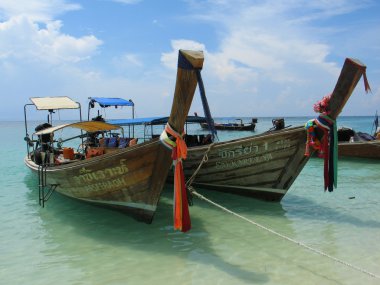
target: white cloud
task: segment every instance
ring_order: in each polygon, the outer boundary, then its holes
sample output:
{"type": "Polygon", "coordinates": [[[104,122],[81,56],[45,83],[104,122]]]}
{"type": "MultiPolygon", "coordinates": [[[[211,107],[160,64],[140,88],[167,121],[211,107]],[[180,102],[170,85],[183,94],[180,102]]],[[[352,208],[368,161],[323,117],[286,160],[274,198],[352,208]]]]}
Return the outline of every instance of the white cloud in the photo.
{"type": "Polygon", "coordinates": [[[3,18],[8,19],[14,16],[25,15],[33,21],[49,21],[56,16],[68,11],[77,10],[81,9],[81,6],[77,4],[72,4],[68,3],[64,0],[51,0],[47,1],[33,0],[2,0],[0,3],[0,19],[3,18]]]}
{"type": "Polygon", "coordinates": [[[73,95],[77,93],[74,88],[81,89],[79,80],[76,85],[72,85],[78,78],[82,78],[84,82],[92,82],[88,75],[92,72],[82,71],[76,66],[80,62],[95,56],[102,41],[91,35],[76,37],[61,32],[62,22],[54,19],[58,15],[68,11],[80,9],[78,4],[70,4],[60,0],[44,1],[32,0],[24,1],[2,0],[0,5],[0,83],[9,98],[18,98],[18,100],[10,100],[7,109],[1,112],[3,117],[12,118],[21,111],[20,102],[26,102],[28,97],[36,96],[73,95]],[[67,86],[71,86],[72,90],[66,94],[67,86]]]}
{"type": "MultiPolygon", "coordinates": [[[[304,115],[312,113],[312,104],[328,93],[332,91],[338,78],[345,56],[349,57],[353,54],[343,50],[335,40],[335,35],[340,35],[343,28],[338,21],[331,21],[326,24],[320,21],[327,21],[338,15],[342,17],[370,5],[370,1],[341,0],[337,1],[317,1],[295,0],[293,1],[233,1],[213,1],[203,2],[201,6],[193,5],[194,13],[189,16],[201,21],[211,23],[218,28],[219,46],[205,53],[205,70],[209,71],[206,75],[209,81],[207,86],[212,86],[211,92],[208,92],[210,104],[217,115],[223,115],[234,110],[234,115],[244,114],[250,115],[257,110],[257,115],[280,114],[304,115]],[[239,97],[235,107],[226,104],[221,98],[231,101],[239,97]],[[342,58],[336,58],[339,54],[344,54],[342,58]]],[[[351,30],[349,40],[351,45],[358,47],[351,30]]],[[[208,48],[207,43],[198,44],[208,48]]],[[[174,62],[174,52],[170,55],[174,62]]],[[[177,46],[172,44],[175,52],[177,46]]],[[[358,90],[362,87],[359,83],[358,90]]]]}
{"type": "MultiPolygon", "coordinates": [[[[307,33],[307,27],[302,28],[289,22],[289,17],[297,17],[294,15],[290,16],[288,9],[294,8],[290,3],[283,5],[281,1],[276,4],[270,2],[266,4],[246,6],[230,19],[227,19],[225,28],[226,33],[221,46],[221,52],[227,56],[248,66],[266,72],[267,77],[273,75],[274,78],[278,78],[286,71],[287,76],[283,80],[293,80],[298,76],[291,66],[293,63],[298,63],[318,65],[330,73],[335,74],[337,70],[333,63],[326,61],[330,47],[325,43],[320,43],[314,38],[307,33]]],[[[296,0],[291,3],[297,3],[296,0]]]]}
{"type": "MultiPolygon", "coordinates": [[[[154,68],[150,67],[149,72],[145,70],[144,65],[138,54],[132,53],[125,53],[117,58],[117,67],[121,68],[122,76],[112,74],[118,69],[108,72],[104,63],[97,69],[94,58],[102,41],[92,35],[74,36],[62,32],[62,22],[55,19],[56,15],[64,10],[57,6],[57,12],[50,5],[48,9],[43,9],[37,5],[24,13],[20,10],[20,6],[4,2],[0,8],[2,16],[7,15],[6,20],[0,22],[0,84],[9,98],[19,98],[11,101],[6,105],[1,106],[0,114],[3,119],[22,118],[22,106],[27,102],[29,97],[38,96],[69,96],[80,102],[85,107],[89,96],[112,96],[131,97],[136,103],[136,114],[142,116],[167,114],[170,112],[171,98],[174,88],[175,75],[169,79],[161,74],[154,68]]],[[[53,3],[65,5],[60,1],[53,1],[53,3]]],[[[107,57],[103,63],[107,62],[107,57]]]]}
{"type": "Polygon", "coordinates": [[[63,0],[54,0],[48,1],[32,0],[22,1],[4,0],[0,2],[0,13],[5,19],[0,25],[0,58],[5,59],[38,61],[55,64],[80,61],[94,55],[98,47],[102,42],[92,35],[84,36],[78,38],[61,33],[62,22],[58,20],[52,20],[58,15],[69,11],[81,9],[80,5],[67,3],[63,0]]]}
{"type": "Polygon", "coordinates": [[[180,49],[189,50],[201,50],[206,53],[206,49],[204,45],[195,41],[182,39],[178,39],[180,40],[172,40],[171,43],[172,51],[169,53],[163,53],[161,56],[161,61],[163,65],[170,69],[176,70],[177,68],[178,56],[178,52],[180,49]]]}
{"type": "MultiPolygon", "coordinates": [[[[345,56],[355,56],[365,61],[379,60],[378,52],[379,42],[377,23],[373,18],[373,25],[367,25],[363,19],[358,23],[346,15],[365,5],[370,1],[339,0],[335,1],[308,1],[304,0],[280,1],[228,1],[222,0],[186,2],[193,10],[184,17],[177,14],[162,15],[158,18],[143,18],[148,23],[169,27],[176,20],[175,25],[180,25],[179,19],[184,19],[187,28],[196,22],[196,28],[204,26],[208,34],[199,31],[186,30],[186,38],[168,40],[168,33],[157,34],[156,42],[165,44],[170,41],[171,49],[163,53],[157,48],[145,53],[146,43],[134,42],[133,52],[112,47],[110,57],[107,49],[111,41],[104,46],[105,54],[97,57],[102,41],[93,35],[74,36],[69,32],[63,33],[64,18],[58,19],[59,15],[69,11],[81,9],[79,5],[60,0],[45,1],[37,0],[24,1],[0,0],[0,84],[9,95],[37,96],[68,95],[83,101],[89,96],[131,96],[137,106],[145,106],[142,115],[150,115],[169,106],[173,92],[179,49],[204,50],[205,62],[202,73],[213,116],[232,115],[246,116],[297,115],[312,114],[312,105],[334,87],[345,56]],[[344,17],[349,26],[342,25],[333,18],[337,15],[344,17]],[[154,64],[160,51],[161,65],[168,68],[164,70],[154,64]],[[363,50],[368,59],[362,58],[363,50]],[[21,88],[20,81],[28,88],[21,88]],[[149,64],[144,63],[145,58],[149,64]]],[[[379,100],[379,89],[373,83],[374,95],[366,107],[358,101],[363,98],[353,99],[355,107],[372,108],[379,100]]],[[[196,95],[192,109],[199,112],[201,107],[196,95]]],[[[135,4],[140,1],[109,0],[108,5],[115,1],[126,4],[135,4]]],[[[371,85],[378,77],[378,73],[368,75],[371,85]]],[[[103,38],[112,37],[114,41],[116,36],[109,31],[103,38]]],[[[130,7],[117,6],[126,10],[130,7]]],[[[369,65],[369,72],[374,68],[369,65]]],[[[359,82],[358,89],[362,87],[359,82]]]]}
{"type": "Polygon", "coordinates": [[[60,31],[61,25],[61,21],[50,21],[46,23],[45,28],[40,27],[39,23],[33,22],[28,16],[14,16],[7,21],[0,24],[0,57],[4,60],[21,60],[37,61],[54,64],[73,62],[77,62],[86,59],[95,54],[98,47],[102,42],[92,35],[78,38],[63,34],[60,31]]]}
{"type": "Polygon", "coordinates": [[[163,53],[161,57],[161,61],[163,65],[173,70],[177,68],[178,54],[179,49],[196,50],[200,50],[204,52],[205,60],[205,66],[209,71],[210,76],[216,76],[220,80],[226,80],[226,79],[238,82],[240,82],[251,79],[256,75],[253,71],[248,68],[244,66],[239,66],[239,63],[235,62],[233,57],[226,55],[226,53],[212,53],[208,52],[204,44],[195,41],[182,39],[184,40],[172,40],[171,43],[172,51],[169,53],[163,53]]]}
{"type": "Polygon", "coordinates": [[[135,54],[127,53],[121,56],[114,59],[114,62],[116,66],[123,69],[127,69],[133,67],[143,67],[143,62],[140,60],[139,55],[135,54]]]}

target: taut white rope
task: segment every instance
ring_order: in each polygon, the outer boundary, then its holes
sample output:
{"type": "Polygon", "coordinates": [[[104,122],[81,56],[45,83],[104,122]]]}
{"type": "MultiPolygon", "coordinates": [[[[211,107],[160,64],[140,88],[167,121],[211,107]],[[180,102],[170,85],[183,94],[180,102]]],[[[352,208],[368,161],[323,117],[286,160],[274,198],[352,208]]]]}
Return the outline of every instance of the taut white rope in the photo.
{"type": "Polygon", "coordinates": [[[223,210],[254,225],[259,228],[271,233],[281,238],[289,241],[306,249],[322,256],[324,256],[339,263],[368,275],[375,278],[380,279],[380,276],[358,267],[342,260],[332,256],[317,249],[311,247],[303,243],[281,234],[256,222],[234,212],[212,201],[195,191],[195,190],[191,185],[188,190],[195,196],[223,210]]]}

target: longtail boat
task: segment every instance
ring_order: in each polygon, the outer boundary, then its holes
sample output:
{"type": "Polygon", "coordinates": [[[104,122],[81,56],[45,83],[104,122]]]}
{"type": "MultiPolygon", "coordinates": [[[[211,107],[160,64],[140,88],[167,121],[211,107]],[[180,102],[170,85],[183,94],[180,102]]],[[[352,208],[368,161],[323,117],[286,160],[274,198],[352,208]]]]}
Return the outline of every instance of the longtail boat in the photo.
{"type": "Polygon", "coordinates": [[[339,152],[339,156],[342,157],[367,158],[365,159],[380,159],[380,140],[375,140],[371,141],[367,141],[345,142],[340,142],[338,146],[339,152]]]}
{"type": "MultiPolygon", "coordinates": [[[[208,145],[189,147],[187,159],[184,163],[184,173],[188,180],[186,185],[202,188],[232,193],[269,201],[280,201],[287,192],[309,159],[309,155],[305,155],[307,143],[307,131],[304,126],[286,128],[257,135],[221,142],[215,142],[208,145]]],[[[362,75],[363,75],[367,91],[368,83],[365,76],[366,66],[356,59],[346,59],[335,87],[329,99],[329,116],[333,121],[338,117],[362,75]]],[[[167,179],[172,182],[172,176],[167,179]]]]}
{"type": "Polygon", "coordinates": [[[376,113],[375,121],[376,123],[375,132],[371,135],[367,133],[357,132],[350,128],[345,127],[341,127],[338,131],[338,151],[339,157],[350,157],[357,158],[376,159],[380,159],[380,132],[378,132],[378,125],[377,127],[378,119],[376,113]]]}
{"type": "MultiPolygon", "coordinates": [[[[236,131],[254,131],[256,126],[257,120],[256,118],[252,118],[251,122],[247,123],[243,123],[242,119],[234,119],[238,122],[230,123],[220,123],[212,122],[215,129],[217,130],[236,131]]],[[[205,123],[200,123],[201,127],[206,130],[210,128],[207,122],[203,122],[205,123]]]]}
{"type": "MultiPolygon", "coordinates": [[[[166,136],[166,142],[158,138],[144,143],[113,148],[88,146],[82,138],[88,138],[95,134],[104,133],[119,130],[118,126],[108,124],[100,121],[86,122],[81,121],[52,127],[52,115],[55,110],[70,109],[80,109],[80,105],[67,97],[46,97],[42,98],[31,98],[32,102],[24,106],[27,154],[24,160],[27,167],[39,177],[39,195],[40,203],[44,204],[54,191],[66,196],[97,205],[116,209],[131,215],[139,220],[151,223],[166,179],[172,163],[171,151],[166,147],[167,141],[174,138],[170,132],[166,136]],[[49,112],[48,122],[36,128],[36,132],[31,136],[29,135],[26,111],[30,106],[49,112]],[[80,134],[64,139],[55,137],[65,129],[79,129],[80,134]],[[77,148],[62,147],[70,141],[79,143],[77,148]]],[[[202,52],[180,50],[179,54],[177,76],[173,102],[168,124],[173,131],[179,134],[183,132],[184,125],[193,97],[197,84],[197,79],[204,60],[202,52]]]]}

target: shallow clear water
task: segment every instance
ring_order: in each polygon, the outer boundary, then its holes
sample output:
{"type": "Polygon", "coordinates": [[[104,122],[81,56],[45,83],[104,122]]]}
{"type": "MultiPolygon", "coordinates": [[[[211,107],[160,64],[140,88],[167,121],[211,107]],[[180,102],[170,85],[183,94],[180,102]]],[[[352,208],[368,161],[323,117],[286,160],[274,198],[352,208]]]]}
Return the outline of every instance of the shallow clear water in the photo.
{"type": "MultiPolygon", "coordinates": [[[[380,284],[380,280],[308,250],[221,210],[204,201],[194,198],[194,205],[191,209],[192,230],[186,234],[172,231],[172,186],[166,187],[152,225],[142,224],[120,213],[92,206],[54,194],[43,209],[38,204],[37,180],[22,163],[26,148],[23,140],[24,134],[23,122],[0,123],[3,134],[0,151],[0,254],[0,284],[7,284],[113,284],[380,284]]],[[[310,160],[281,203],[270,203],[216,192],[197,189],[199,193],[235,212],[272,230],[367,271],[380,275],[380,161],[347,159],[339,161],[338,189],[331,193],[323,192],[322,161],[316,158],[310,160]]],[[[365,132],[371,132],[372,117],[355,118],[345,117],[338,122],[365,132]]],[[[271,125],[271,118],[259,118],[257,132],[266,131],[271,125]]],[[[298,125],[305,123],[305,118],[286,118],[286,124],[298,125]]],[[[221,139],[245,135],[241,133],[219,132],[221,139]]]]}

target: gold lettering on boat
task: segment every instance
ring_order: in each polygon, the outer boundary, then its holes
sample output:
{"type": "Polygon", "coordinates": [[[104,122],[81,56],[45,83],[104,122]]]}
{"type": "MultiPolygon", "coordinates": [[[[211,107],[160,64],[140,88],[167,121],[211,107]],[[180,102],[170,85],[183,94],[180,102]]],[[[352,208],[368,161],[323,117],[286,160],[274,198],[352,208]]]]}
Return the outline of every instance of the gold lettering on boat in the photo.
{"type": "Polygon", "coordinates": [[[101,191],[110,189],[119,189],[128,185],[127,181],[124,180],[124,177],[120,177],[113,179],[100,182],[89,185],[84,186],[82,189],[86,191],[101,191]]]}
{"type": "Polygon", "coordinates": [[[234,158],[245,155],[253,154],[257,154],[259,151],[259,146],[255,145],[254,146],[252,142],[250,145],[246,146],[240,145],[233,149],[229,149],[221,150],[219,152],[219,157],[221,157],[223,159],[229,159],[234,158]]]}
{"type": "Polygon", "coordinates": [[[130,186],[130,182],[127,177],[123,176],[122,177],[118,177],[111,179],[96,182],[91,184],[77,185],[67,190],[67,192],[73,195],[79,195],[84,198],[86,198],[87,194],[87,192],[90,196],[95,194],[96,193],[101,194],[105,192],[108,192],[111,188],[114,191],[122,190],[126,189],[130,186]]]}
{"type": "Polygon", "coordinates": [[[224,161],[220,161],[216,162],[216,169],[231,169],[248,166],[256,164],[263,162],[266,162],[272,160],[273,158],[271,153],[267,153],[262,155],[253,157],[237,159],[235,160],[224,161]]]}
{"type": "Polygon", "coordinates": [[[120,161],[120,165],[118,166],[113,167],[100,170],[93,171],[85,168],[84,167],[79,170],[79,175],[73,177],[74,184],[79,185],[88,184],[92,184],[89,186],[85,186],[85,188],[88,187],[93,187],[94,183],[101,181],[105,182],[103,181],[109,182],[108,180],[114,177],[120,176],[127,173],[129,170],[126,164],[126,160],[125,159],[121,159],[120,161]]]}
{"type": "Polygon", "coordinates": [[[275,149],[277,150],[289,148],[291,147],[291,143],[290,139],[286,139],[282,140],[276,141],[275,145],[275,149]]]}
{"type": "Polygon", "coordinates": [[[82,167],[79,172],[81,174],[83,174],[91,172],[91,170],[88,170],[84,167],[82,167]]]}

